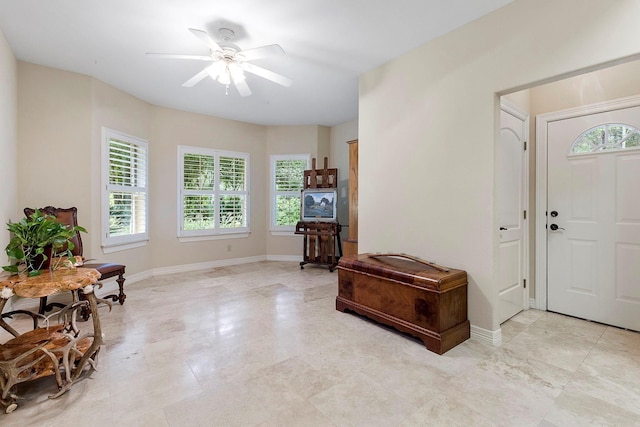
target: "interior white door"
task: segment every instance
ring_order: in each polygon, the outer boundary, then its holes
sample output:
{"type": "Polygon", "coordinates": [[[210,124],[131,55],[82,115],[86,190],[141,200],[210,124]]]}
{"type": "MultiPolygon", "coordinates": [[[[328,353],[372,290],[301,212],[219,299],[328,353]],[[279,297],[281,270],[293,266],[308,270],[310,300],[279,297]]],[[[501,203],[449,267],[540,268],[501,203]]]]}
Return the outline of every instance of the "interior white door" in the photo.
{"type": "Polygon", "coordinates": [[[640,128],[640,106],[550,122],[548,126],[548,167],[547,236],[548,310],[635,330],[640,330],[640,149],[632,149],[594,152],[589,154],[570,154],[571,144],[584,132],[597,126],[609,123],[620,123],[640,128]]]}
{"type": "Polygon", "coordinates": [[[525,119],[502,110],[500,135],[497,153],[497,210],[500,227],[499,250],[499,281],[498,285],[499,303],[499,321],[502,323],[524,309],[526,304],[524,276],[524,255],[525,251],[524,238],[525,223],[524,216],[526,175],[525,170],[525,119]]]}

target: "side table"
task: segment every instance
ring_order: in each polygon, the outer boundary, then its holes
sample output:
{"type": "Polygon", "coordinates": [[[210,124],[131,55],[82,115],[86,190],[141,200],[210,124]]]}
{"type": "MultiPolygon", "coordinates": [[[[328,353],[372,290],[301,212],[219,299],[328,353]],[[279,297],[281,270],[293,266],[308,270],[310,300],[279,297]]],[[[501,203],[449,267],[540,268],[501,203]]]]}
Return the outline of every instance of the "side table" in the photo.
{"type": "Polygon", "coordinates": [[[97,356],[103,343],[101,327],[94,287],[100,276],[98,270],[86,268],[64,269],[43,272],[40,276],[15,275],[0,277],[0,314],[4,310],[7,300],[15,295],[27,298],[39,298],[69,291],[74,292],[74,301],[57,312],[47,316],[33,314],[34,329],[21,334],[3,319],[18,313],[25,314],[25,309],[3,314],[0,318],[0,326],[15,337],[0,346],[0,405],[4,406],[6,413],[12,412],[17,406],[17,397],[14,390],[17,384],[47,376],[55,376],[59,391],[48,397],[55,398],[67,392],[88,366],[92,370],[97,365],[97,356]],[[81,333],[76,324],[76,310],[86,307],[91,311],[93,331],[81,333]],[[77,295],[78,290],[84,294],[84,300],[79,301],[77,295]],[[44,319],[44,325],[37,327],[37,319],[44,319]],[[58,323],[53,323],[52,319],[58,319],[58,323]]]}

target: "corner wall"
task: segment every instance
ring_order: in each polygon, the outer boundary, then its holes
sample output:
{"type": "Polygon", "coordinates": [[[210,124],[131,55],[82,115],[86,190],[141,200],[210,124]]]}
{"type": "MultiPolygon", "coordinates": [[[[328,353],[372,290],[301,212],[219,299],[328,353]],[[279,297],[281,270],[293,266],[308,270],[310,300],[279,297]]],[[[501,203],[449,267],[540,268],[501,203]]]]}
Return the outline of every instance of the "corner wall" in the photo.
{"type": "MultiPolygon", "coordinates": [[[[329,157],[329,129],[322,126],[308,125],[306,126],[270,126],[266,128],[266,139],[267,155],[265,156],[266,178],[264,187],[267,198],[264,221],[266,226],[266,252],[269,256],[284,259],[291,258],[302,259],[302,247],[303,243],[302,236],[296,235],[273,235],[269,229],[271,220],[270,203],[271,192],[270,179],[270,155],[277,154],[310,154],[312,159],[316,157],[316,167],[322,168],[324,156],[329,157]]],[[[329,167],[333,167],[330,163],[329,167]]]]}

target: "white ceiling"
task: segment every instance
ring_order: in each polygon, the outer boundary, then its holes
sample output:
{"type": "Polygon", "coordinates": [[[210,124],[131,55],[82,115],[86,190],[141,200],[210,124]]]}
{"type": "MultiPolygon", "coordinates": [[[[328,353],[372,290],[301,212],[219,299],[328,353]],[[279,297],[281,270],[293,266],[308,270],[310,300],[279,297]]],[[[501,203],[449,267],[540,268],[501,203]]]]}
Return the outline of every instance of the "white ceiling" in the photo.
{"type": "Polygon", "coordinates": [[[90,75],[152,104],[263,125],[286,125],[315,124],[331,126],[355,119],[358,113],[358,75],[508,3],[513,0],[155,0],[0,0],[0,29],[19,60],[90,75]],[[243,50],[270,44],[279,44],[288,54],[256,60],[253,63],[291,78],[294,82],[288,89],[250,74],[246,78],[254,95],[241,98],[233,86],[225,96],[225,86],[208,78],[191,88],[183,88],[182,84],[206,66],[208,62],[154,58],[146,56],[146,52],[178,53],[208,55],[208,48],[187,29],[202,29],[215,36],[219,27],[229,27],[237,33],[234,42],[243,50]]]}

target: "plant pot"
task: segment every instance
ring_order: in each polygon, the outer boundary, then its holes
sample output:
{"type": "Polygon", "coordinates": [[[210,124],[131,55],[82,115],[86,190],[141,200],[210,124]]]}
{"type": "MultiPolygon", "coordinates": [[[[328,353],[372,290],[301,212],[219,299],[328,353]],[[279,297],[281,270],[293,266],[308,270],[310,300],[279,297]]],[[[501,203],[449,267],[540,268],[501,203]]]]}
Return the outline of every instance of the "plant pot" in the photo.
{"type": "Polygon", "coordinates": [[[52,256],[52,245],[44,246],[44,253],[36,255],[27,260],[27,267],[29,271],[46,270],[50,268],[52,256]]]}

